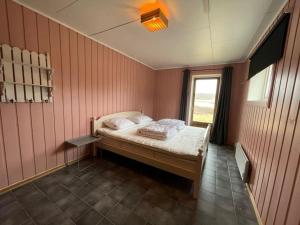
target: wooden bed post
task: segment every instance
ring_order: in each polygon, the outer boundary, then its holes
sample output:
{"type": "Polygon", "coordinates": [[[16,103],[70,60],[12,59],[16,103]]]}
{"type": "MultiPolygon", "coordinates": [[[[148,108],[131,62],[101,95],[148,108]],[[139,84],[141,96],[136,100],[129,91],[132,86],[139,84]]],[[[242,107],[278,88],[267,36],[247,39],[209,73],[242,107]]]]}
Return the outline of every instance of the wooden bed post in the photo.
{"type": "Polygon", "coordinates": [[[199,191],[201,178],[202,168],[202,164],[203,160],[202,153],[203,152],[199,151],[199,154],[197,158],[196,167],[195,169],[196,171],[193,183],[193,197],[196,199],[198,197],[198,193],[199,191]]]}
{"type": "Polygon", "coordinates": [[[199,150],[199,153],[197,157],[196,170],[196,172],[193,183],[193,197],[196,198],[198,197],[198,194],[200,186],[202,170],[204,166],[209,143],[210,135],[210,131],[211,127],[210,124],[207,128],[204,140],[204,151],[199,150]]]}

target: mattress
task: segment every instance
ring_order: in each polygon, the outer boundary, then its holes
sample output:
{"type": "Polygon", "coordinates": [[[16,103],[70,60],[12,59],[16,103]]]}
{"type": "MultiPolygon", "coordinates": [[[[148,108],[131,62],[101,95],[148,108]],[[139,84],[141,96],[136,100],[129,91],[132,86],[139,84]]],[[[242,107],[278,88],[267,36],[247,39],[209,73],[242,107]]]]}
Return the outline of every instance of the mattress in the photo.
{"type": "Polygon", "coordinates": [[[185,158],[196,159],[196,157],[199,153],[199,151],[205,151],[205,143],[204,145],[205,138],[206,128],[201,128],[189,126],[185,126],[185,128],[178,132],[173,138],[165,140],[158,140],[140,136],[136,133],[138,129],[147,125],[151,123],[140,125],[136,125],[132,127],[126,129],[118,130],[113,130],[109,128],[103,127],[97,130],[98,134],[109,137],[123,140],[127,142],[141,144],[147,147],[148,146],[156,149],[161,151],[165,151],[179,155],[186,156],[185,158]]]}

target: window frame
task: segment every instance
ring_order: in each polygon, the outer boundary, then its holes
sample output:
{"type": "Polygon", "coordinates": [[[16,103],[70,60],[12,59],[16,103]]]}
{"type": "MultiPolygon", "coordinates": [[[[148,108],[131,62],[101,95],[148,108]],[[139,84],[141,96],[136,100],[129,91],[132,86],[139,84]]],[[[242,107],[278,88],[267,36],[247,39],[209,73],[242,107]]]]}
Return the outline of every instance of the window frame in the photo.
{"type": "Polygon", "coordinates": [[[249,90],[251,79],[248,80],[247,98],[247,104],[252,105],[259,106],[267,108],[270,108],[273,96],[274,86],[275,80],[275,76],[277,67],[277,63],[276,63],[269,65],[272,67],[270,77],[271,75],[270,84],[269,93],[267,95],[269,96],[262,100],[248,100],[249,90]]]}
{"type": "Polygon", "coordinates": [[[193,80],[192,97],[190,119],[190,125],[193,126],[202,127],[206,127],[210,124],[214,124],[216,113],[218,105],[219,98],[221,77],[217,76],[211,77],[207,76],[207,77],[202,76],[204,77],[194,77],[193,80]],[[195,96],[195,91],[196,81],[199,80],[213,80],[211,79],[216,79],[217,81],[217,85],[215,98],[215,102],[213,118],[213,122],[211,123],[207,123],[195,121],[193,121],[194,104],[195,96]]]}

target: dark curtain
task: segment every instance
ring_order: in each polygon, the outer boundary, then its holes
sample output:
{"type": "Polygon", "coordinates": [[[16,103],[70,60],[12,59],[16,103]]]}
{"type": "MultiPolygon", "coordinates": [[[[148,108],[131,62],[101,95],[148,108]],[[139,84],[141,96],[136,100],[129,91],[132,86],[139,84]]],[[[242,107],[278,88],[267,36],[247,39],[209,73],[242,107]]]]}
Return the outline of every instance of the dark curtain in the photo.
{"type": "Polygon", "coordinates": [[[219,98],[219,102],[212,132],[211,138],[211,142],[217,144],[221,145],[226,144],[228,129],[229,112],[230,106],[231,90],[232,74],[233,68],[231,67],[225,67],[222,74],[221,83],[220,93],[219,98]]]}
{"type": "Polygon", "coordinates": [[[190,70],[188,69],[186,69],[182,72],[184,73],[183,77],[182,90],[181,96],[180,109],[179,119],[184,121],[186,120],[187,104],[188,89],[188,85],[190,77],[190,70]]]}

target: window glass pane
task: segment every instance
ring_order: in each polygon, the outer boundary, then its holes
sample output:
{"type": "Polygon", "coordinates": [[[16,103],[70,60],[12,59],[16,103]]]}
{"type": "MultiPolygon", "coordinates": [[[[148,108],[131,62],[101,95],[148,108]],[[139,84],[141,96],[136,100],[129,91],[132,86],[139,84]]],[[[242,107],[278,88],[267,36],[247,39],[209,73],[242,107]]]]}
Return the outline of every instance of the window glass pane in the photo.
{"type": "Polygon", "coordinates": [[[270,93],[272,81],[273,65],[271,65],[260,72],[251,78],[250,81],[248,92],[248,96],[247,100],[250,101],[267,101],[270,93]]]}
{"type": "Polygon", "coordinates": [[[193,113],[192,118],[193,122],[208,123],[212,123],[214,118],[215,105],[217,89],[218,85],[218,80],[216,79],[196,79],[195,82],[194,96],[193,109],[193,113]]]}

